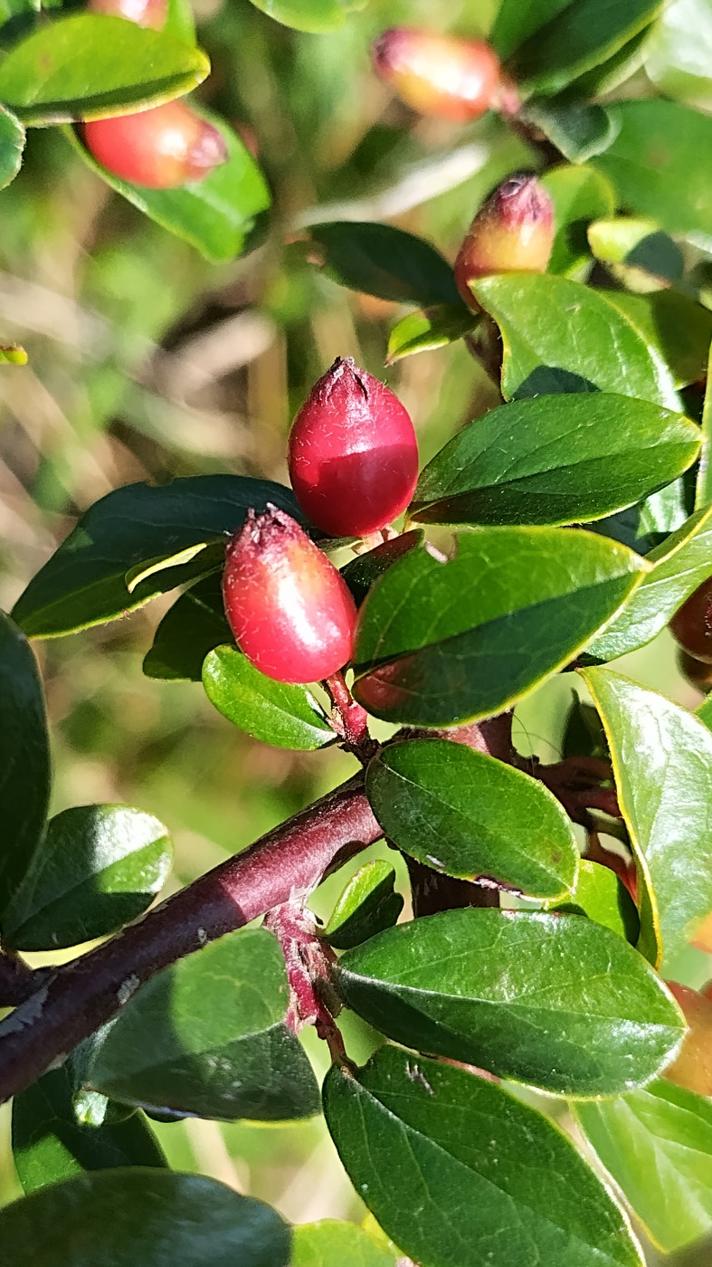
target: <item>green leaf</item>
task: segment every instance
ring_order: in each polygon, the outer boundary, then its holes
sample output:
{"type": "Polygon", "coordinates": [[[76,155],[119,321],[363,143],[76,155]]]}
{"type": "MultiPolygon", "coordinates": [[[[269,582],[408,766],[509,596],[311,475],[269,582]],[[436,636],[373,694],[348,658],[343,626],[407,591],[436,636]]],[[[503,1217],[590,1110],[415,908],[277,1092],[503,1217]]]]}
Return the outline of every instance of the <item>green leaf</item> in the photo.
{"type": "Polygon", "coordinates": [[[624,1215],[563,1133],[536,1111],[517,1100],[499,1086],[460,1070],[386,1046],[355,1076],[333,1066],[324,1084],[324,1109],[330,1131],[352,1183],[386,1232],[424,1267],[479,1267],[488,1262],[499,1267],[538,1263],[551,1267],[642,1267],[642,1259],[624,1215]]]}
{"type": "Polygon", "coordinates": [[[645,557],[654,568],[631,596],[617,616],[604,632],[596,637],[587,649],[587,653],[596,660],[608,661],[644,646],[664,629],[680,606],[712,573],[712,505],[695,513],[679,530],[645,557]]]}
{"type": "MultiPolygon", "coordinates": [[[[280,1120],[308,1116],[318,1110],[318,1090],[307,1056],[285,1023],[289,995],[283,956],[275,938],[263,928],[229,934],[153,977],[123,1009],[92,1057],[86,1079],[92,1087],[122,1102],[225,1120],[239,1119],[280,1120]]],[[[198,929],[196,948],[202,943],[198,929]]],[[[125,983],[130,993],[132,978],[125,983]]]]}
{"type": "Polygon", "coordinates": [[[697,716],[710,731],[712,731],[712,694],[708,696],[699,707],[697,711],[697,716]]]}
{"type": "Polygon", "coordinates": [[[200,1267],[207,1262],[213,1267],[289,1267],[290,1232],[273,1209],[254,1199],[242,1197],[226,1186],[208,1178],[137,1166],[98,1171],[49,1186],[0,1210],[0,1236],[7,1261],[19,1267],[91,1267],[138,1267],[200,1267]]]}
{"type": "Polygon", "coordinates": [[[680,402],[675,391],[672,374],[654,347],[650,347],[632,323],[602,294],[569,279],[545,274],[507,274],[485,278],[472,286],[478,299],[501,328],[504,345],[502,388],[505,398],[597,390],[640,398],[680,413],[680,402]]]}
{"type": "Polygon", "coordinates": [[[488,528],[456,533],[454,551],[449,559],[428,546],[411,550],[376,583],[363,606],[357,633],[355,695],[375,717],[436,727],[496,715],[530,692],[545,678],[571,661],[599,628],[606,624],[648,569],[648,565],[625,547],[594,534],[547,528],[488,528]]]}
{"type": "Polygon", "coordinates": [[[604,1165],[618,1185],[655,1244],[667,1254],[708,1233],[712,1225],[712,1103],[707,1099],[666,1082],[657,1082],[646,1088],[610,1102],[577,1105],[575,1110],[583,1130],[604,1165]]]}
{"type": "Polygon", "coordinates": [[[588,241],[594,257],[606,265],[614,277],[633,291],[659,291],[665,282],[680,283],[684,270],[684,258],[680,248],[673,238],[661,231],[655,221],[648,218],[623,215],[598,219],[588,227],[588,241]]]}
{"type": "Polygon", "coordinates": [[[712,504],[712,345],[711,343],[707,366],[705,395],[702,418],[702,429],[703,445],[696,486],[695,497],[695,505],[698,510],[712,504]]]}
{"type": "Polygon", "coordinates": [[[712,9],[708,0],[671,0],[663,10],[646,47],[645,69],[648,76],[664,96],[673,98],[695,107],[709,111],[712,107],[712,9]]]}
{"type": "Polygon", "coordinates": [[[601,393],[579,393],[522,400],[497,408],[456,434],[425,468],[420,477],[411,512],[420,521],[443,523],[502,524],[506,523],[559,525],[601,518],[634,503],[669,482],[691,466],[699,454],[700,432],[695,423],[644,401],[601,393]]]}
{"type": "Polygon", "coordinates": [[[396,560],[424,541],[424,532],[420,529],[415,529],[399,535],[354,558],[341,569],[342,575],[350,589],[358,606],[361,605],[375,581],[389,569],[396,560]]]}
{"type": "Polygon", "coordinates": [[[381,1032],[404,1045],[476,1065],[500,1077],[527,1083],[554,1094],[582,1097],[615,1095],[647,1082],[675,1056],[685,1029],[684,1018],[667,990],[646,961],[614,932],[577,915],[557,915],[469,908],[447,911],[389,929],[341,957],[337,980],[347,1005],[381,1032]]]}
{"type": "Polygon", "coordinates": [[[561,15],[572,0],[502,0],[489,38],[502,59],[508,58],[536,32],[561,15]]]}
{"type": "Polygon", "coordinates": [[[665,0],[570,0],[566,7],[518,48],[512,63],[513,75],[524,90],[542,93],[558,93],[579,75],[601,64],[616,53],[649,24],[660,10],[665,0]]]}
{"type": "Polygon", "coordinates": [[[552,794],[539,781],[485,754],[476,752],[456,743],[435,739],[400,742],[387,746],[369,765],[366,784],[368,798],[385,835],[404,851],[437,871],[465,879],[485,878],[533,897],[556,898],[574,887],[579,856],[570,820],[552,794]]]}
{"type": "Polygon", "coordinates": [[[311,33],[322,33],[337,29],[343,25],[349,10],[358,6],[348,0],[251,0],[255,7],[277,22],[300,31],[311,33]]]}
{"type": "Polygon", "coordinates": [[[348,882],[337,901],[330,918],[321,934],[336,949],[349,949],[377,933],[395,924],[404,905],[402,896],[394,891],[395,871],[390,864],[382,860],[373,860],[359,869],[348,882]]]}
{"type": "Polygon", "coordinates": [[[0,105],[0,190],[11,184],[21,168],[25,142],[25,130],[22,124],[8,109],[0,105]]]}
{"type": "Polygon", "coordinates": [[[273,746],[302,751],[311,751],[335,740],[335,735],[315,697],[307,687],[286,684],[269,678],[256,669],[235,646],[219,646],[207,655],[203,668],[203,684],[207,697],[217,710],[237,727],[253,737],[273,746]]]}
{"type": "Polygon", "coordinates": [[[277,484],[231,475],[207,475],[177,479],[161,487],[138,483],[117,489],[94,504],[82,517],[72,532],[32,580],[15,605],[13,616],[29,636],[58,636],[117,618],[156,596],[221,565],[221,552],[208,563],[204,562],[203,544],[221,544],[242,525],[247,509],[263,510],[269,501],[298,519],[302,518],[290,491],[277,484]]]}
{"type": "Polygon", "coordinates": [[[201,681],[203,663],[207,654],[222,644],[230,641],[232,637],[224,612],[221,588],[221,574],[215,573],[205,577],[183,593],[168,611],[157,627],[152,646],[144,658],[143,671],[148,677],[165,680],[201,681]]]}
{"type": "Polygon", "coordinates": [[[540,181],[551,197],[554,205],[556,231],[549,268],[552,273],[575,276],[591,262],[586,235],[586,226],[590,221],[614,213],[615,197],[611,184],[592,168],[584,166],[561,165],[545,173],[540,181]]]}
{"type": "Polygon", "coordinates": [[[525,120],[541,130],[566,159],[573,163],[583,163],[606,150],[615,139],[616,129],[609,111],[600,105],[575,102],[562,102],[558,100],[538,99],[524,106],[523,115],[525,120]]]}
{"type": "Polygon", "coordinates": [[[151,815],[118,804],[69,808],[50,820],[42,849],[4,914],[4,939],[9,946],[26,951],[49,950],[67,947],[112,933],[144,912],[162,888],[171,867],[172,853],[167,829],[151,815]]]}
{"type": "Polygon", "coordinates": [[[147,105],[156,105],[187,92],[201,82],[209,72],[209,61],[202,51],[162,31],[149,30],[125,19],[87,13],[52,20],[13,46],[0,63],[0,99],[25,123],[36,126],[122,114],[147,105]]]}
{"type": "Polygon", "coordinates": [[[615,873],[609,867],[581,858],[575,888],[569,901],[555,908],[566,913],[580,913],[596,923],[608,928],[633,945],[637,942],[640,930],[640,922],[636,907],[628,891],[615,873]]]}
{"type": "Polygon", "coordinates": [[[25,638],[9,617],[0,612],[0,778],[0,820],[2,824],[2,848],[0,852],[0,913],[4,913],[42,844],[50,789],[50,770],[47,728],[42,684],[34,656],[25,638]]]}
{"type": "MultiPolygon", "coordinates": [[[[649,885],[654,925],[658,926],[666,963],[670,961],[694,934],[695,927],[712,909],[712,842],[709,817],[712,800],[712,734],[698,718],[659,695],[605,669],[586,670],[583,675],[593,695],[608,735],[619,801],[639,868],[649,885]]],[[[655,948],[645,944],[644,952],[653,955],[655,948]]]]}
{"type": "Polygon", "coordinates": [[[611,291],[611,301],[636,327],[646,340],[649,347],[654,347],[670,368],[676,386],[681,387],[700,380],[706,376],[708,351],[712,337],[712,312],[686,296],[670,290],[661,290],[647,296],[611,291]]]}
{"type": "Polygon", "coordinates": [[[317,1223],[299,1225],[294,1228],[291,1267],[364,1267],[399,1267],[394,1255],[376,1243],[368,1233],[353,1223],[338,1222],[334,1220],[324,1220],[317,1223]]]}
{"type": "Polygon", "coordinates": [[[445,304],[463,308],[454,280],[452,268],[438,250],[422,239],[404,231],[385,224],[347,221],[309,226],[311,259],[314,243],[318,249],[319,262],[327,276],[342,285],[383,299],[425,306],[445,304]]]}
{"type": "Polygon", "coordinates": [[[595,165],[609,177],[619,192],[621,202],[637,213],[651,217],[670,233],[708,233],[712,216],[712,118],[673,102],[660,100],[625,101],[607,108],[618,135],[606,151],[595,159],[595,165]]]}
{"type": "Polygon", "coordinates": [[[468,310],[464,305],[444,304],[408,313],[393,326],[389,334],[386,362],[389,365],[414,354],[447,346],[460,339],[475,329],[479,320],[478,315],[468,310]]]}
{"type": "Polygon", "coordinates": [[[131,184],[115,176],[97,162],[71,129],[66,130],[67,138],[89,167],[116,191],[147,216],[194,247],[209,261],[218,262],[232,259],[244,250],[258,219],[270,206],[270,193],[260,168],[242,141],[221,117],[193,105],[193,109],[219,131],[225,142],[228,158],[199,180],[173,189],[153,189],[131,184]]]}
{"type": "Polygon", "coordinates": [[[124,1122],[99,1126],[80,1125],[74,1112],[72,1080],[66,1066],[46,1074],[29,1088],[14,1098],[12,1108],[12,1146],[15,1165],[22,1188],[26,1194],[85,1172],[128,1166],[165,1167],[166,1160],[142,1114],[133,1114],[124,1122]]]}

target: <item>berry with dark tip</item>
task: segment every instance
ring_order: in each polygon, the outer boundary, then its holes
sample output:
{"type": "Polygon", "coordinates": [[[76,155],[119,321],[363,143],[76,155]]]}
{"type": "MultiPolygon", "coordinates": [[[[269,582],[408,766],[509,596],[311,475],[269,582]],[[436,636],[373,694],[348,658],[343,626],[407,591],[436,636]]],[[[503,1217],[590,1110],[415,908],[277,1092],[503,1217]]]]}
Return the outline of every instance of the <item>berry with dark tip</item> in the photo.
{"type": "Polygon", "coordinates": [[[163,189],[181,186],[201,179],[227,158],[226,144],[220,132],[181,101],[173,101],[144,111],[94,121],[83,124],[83,138],[91,154],[107,171],[123,180],[145,187],[163,189]]]}
{"type": "Polygon", "coordinates": [[[496,189],[475,217],[461,246],[454,265],[455,279],[462,298],[469,307],[477,307],[469,283],[489,274],[514,271],[545,272],[550,258],[554,237],[554,208],[548,193],[533,175],[519,174],[509,178],[496,189]]]}

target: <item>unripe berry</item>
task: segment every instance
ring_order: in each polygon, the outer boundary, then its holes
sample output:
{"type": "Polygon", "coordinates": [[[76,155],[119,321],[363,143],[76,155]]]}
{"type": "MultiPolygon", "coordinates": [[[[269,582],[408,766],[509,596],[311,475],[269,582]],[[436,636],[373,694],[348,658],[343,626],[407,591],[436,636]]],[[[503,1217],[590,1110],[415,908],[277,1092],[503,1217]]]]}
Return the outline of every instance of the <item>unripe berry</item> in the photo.
{"type": "Polygon", "coordinates": [[[351,659],[357,613],[354,600],[342,576],[289,515],[270,505],[264,513],[249,512],[244,526],[229,542],[223,579],[223,598],[228,623],[244,655],[264,674],[279,681],[291,683],[313,682],[330,677],[351,659]]]}
{"type": "Polygon", "coordinates": [[[465,40],[411,27],[396,27],[384,32],[375,42],[372,50],[374,67],[378,75],[387,82],[404,102],[419,113],[464,122],[481,117],[495,102],[499,85],[500,63],[495,51],[486,42],[465,40]]]}
{"type": "Polygon", "coordinates": [[[475,217],[457,255],[454,267],[455,279],[462,298],[469,307],[477,306],[468,283],[488,274],[515,271],[545,272],[550,258],[554,237],[554,209],[550,197],[534,175],[519,174],[509,178],[495,190],[475,217]]]}
{"type": "Polygon", "coordinates": [[[684,651],[697,660],[712,664],[712,577],[709,577],[687,600],[671,620],[670,628],[675,638],[684,651]]]}
{"type": "Polygon", "coordinates": [[[123,18],[143,27],[155,29],[161,29],[165,24],[167,16],[167,0],[91,0],[88,6],[89,12],[123,18]]]}
{"type": "Polygon", "coordinates": [[[180,186],[205,177],[211,169],[227,159],[227,149],[221,133],[180,101],[174,101],[145,111],[89,122],[83,125],[84,141],[95,159],[111,173],[121,179],[146,187],[162,189],[180,186]]]}
{"type": "Polygon", "coordinates": [[[295,417],[289,439],[288,459],[291,482],[300,505],[314,524],[332,536],[361,536],[377,531],[391,523],[410,503],[418,478],[418,443],[410,416],[393,392],[380,381],[356,366],[352,358],[337,358],[326,374],[317,381],[309,397],[295,417]]]}

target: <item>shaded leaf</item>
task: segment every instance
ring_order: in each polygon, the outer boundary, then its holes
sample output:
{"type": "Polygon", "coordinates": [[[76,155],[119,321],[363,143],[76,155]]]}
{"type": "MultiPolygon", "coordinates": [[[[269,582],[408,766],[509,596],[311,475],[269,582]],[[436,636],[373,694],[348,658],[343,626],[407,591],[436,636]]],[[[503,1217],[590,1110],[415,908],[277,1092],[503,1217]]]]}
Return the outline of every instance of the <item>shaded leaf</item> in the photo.
{"type": "Polygon", "coordinates": [[[509,58],[530,36],[556,18],[567,8],[572,0],[511,0],[501,0],[490,36],[491,41],[502,58],[509,58]]]}
{"type": "Polygon", "coordinates": [[[549,267],[550,272],[574,276],[591,261],[586,234],[586,225],[591,221],[613,213],[615,205],[615,194],[609,182],[595,169],[584,166],[562,165],[547,171],[540,180],[554,202],[555,236],[549,267]]]}
{"type": "Polygon", "coordinates": [[[391,364],[415,353],[441,348],[458,340],[475,329],[480,318],[462,305],[443,305],[408,313],[395,324],[389,333],[386,364],[391,364]]]}
{"type": "Polygon", "coordinates": [[[604,62],[625,46],[629,41],[649,24],[662,7],[664,0],[569,0],[567,6],[518,48],[512,64],[515,77],[525,90],[547,93],[558,93],[580,74],[604,62]]]}
{"type": "Polygon", "coordinates": [[[707,379],[702,418],[702,429],[703,445],[698,474],[695,495],[695,507],[700,509],[712,504],[712,342],[707,365],[707,379]]]}
{"type": "Polygon", "coordinates": [[[148,677],[165,680],[201,681],[203,662],[208,653],[220,645],[231,641],[232,635],[225,616],[221,588],[221,574],[213,573],[199,581],[181,595],[161,620],[156,630],[152,646],[144,658],[143,671],[148,677]]]}
{"type": "Polygon", "coordinates": [[[647,296],[611,291],[611,302],[630,319],[646,340],[649,346],[656,348],[671,370],[676,386],[681,387],[700,380],[706,375],[708,352],[712,335],[712,312],[685,296],[670,290],[662,290],[647,296]]]}
{"type": "Polygon", "coordinates": [[[335,739],[335,734],[313,694],[307,687],[282,683],[264,675],[234,646],[220,646],[208,653],[203,668],[203,684],[207,697],[218,711],[236,726],[253,737],[273,746],[304,751],[314,750],[335,739]]]}
{"type": "Polygon", "coordinates": [[[528,122],[539,128],[564,157],[573,163],[583,163],[606,150],[615,139],[616,126],[608,110],[602,106],[577,102],[562,102],[556,98],[552,100],[538,99],[524,106],[524,116],[528,122]]]}
{"type": "Polygon", "coordinates": [[[384,1267],[398,1267],[394,1254],[383,1248],[363,1229],[352,1223],[338,1222],[334,1220],[324,1220],[316,1223],[304,1224],[294,1227],[291,1267],[337,1267],[384,1267]]]}
{"type": "Polygon", "coordinates": [[[310,241],[318,248],[319,262],[328,276],[342,285],[383,299],[425,306],[447,304],[463,307],[457,291],[451,266],[435,248],[419,237],[385,224],[344,221],[309,226],[310,241]]]}
{"type": "Polygon", "coordinates": [[[420,529],[415,529],[399,535],[354,558],[341,569],[342,575],[350,589],[358,606],[361,605],[375,581],[389,569],[396,560],[423,541],[425,533],[420,529]]]}
{"type": "Polygon", "coordinates": [[[636,907],[628,891],[615,873],[609,867],[581,858],[576,884],[569,900],[555,908],[566,913],[581,913],[594,922],[608,928],[633,945],[637,942],[640,930],[640,922],[636,907]]]}
{"type": "Polygon", "coordinates": [[[588,226],[588,241],[594,257],[607,266],[613,276],[632,291],[658,291],[667,282],[681,282],[684,270],[684,258],[680,247],[669,235],[662,232],[656,222],[646,217],[618,216],[598,220],[588,226]]]}
{"type": "Polygon", "coordinates": [[[320,934],[336,949],[348,949],[364,941],[369,937],[395,924],[404,904],[402,896],[394,890],[395,870],[390,864],[382,860],[373,860],[360,868],[349,881],[336,902],[330,918],[320,934]]]}
{"type": "MultiPolygon", "coordinates": [[[[18,173],[21,167],[25,143],[25,129],[18,119],[4,106],[0,106],[0,189],[4,188],[12,182],[18,173]]],[[[9,356],[5,358],[0,355],[0,360],[5,359],[12,360],[9,356]]],[[[25,363],[21,360],[14,363],[25,363]]]]}

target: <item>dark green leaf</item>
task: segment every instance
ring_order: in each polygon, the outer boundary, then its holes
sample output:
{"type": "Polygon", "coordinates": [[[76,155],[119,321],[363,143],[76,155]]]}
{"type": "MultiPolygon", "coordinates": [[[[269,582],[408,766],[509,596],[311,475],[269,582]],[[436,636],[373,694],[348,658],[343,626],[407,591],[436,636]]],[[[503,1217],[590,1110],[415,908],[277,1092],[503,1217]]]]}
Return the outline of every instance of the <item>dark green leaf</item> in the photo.
{"type": "Polygon", "coordinates": [[[25,638],[9,617],[0,612],[0,772],[0,820],[2,824],[2,847],[0,851],[0,913],[4,913],[31,864],[41,843],[45,825],[50,787],[49,752],[43,690],[35,658],[25,638]]]}
{"type": "Polygon", "coordinates": [[[373,860],[359,869],[344,888],[322,933],[325,938],[337,949],[349,949],[377,933],[395,924],[404,905],[402,896],[394,890],[395,870],[390,864],[382,860],[373,860]]]}
{"type": "Polygon", "coordinates": [[[435,739],[400,742],[386,747],[369,765],[366,787],[370,803],[385,835],[404,851],[435,870],[466,879],[484,877],[533,897],[553,898],[573,889],[579,857],[571,822],[555,798],[540,782],[508,765],[456,743],[435,739]]]}
{"type": "Polygon", "coordinates": [[[625,101],[607,108],[618,135],[605,153],[598,156],[594,164],[612,180],[620,195],[620,201],[634,211],[651,217],[670,233],[709,232],[712,215],[712,118],[673,102],[658,100],[625,101]]]}
{"type": "Polygon", "coordinates": [[[207,654],[215,648],[230,641],[232,637],[224,612],[221,588],[221,574],[213,573],[199,581],[184,593],[170,608],[157,627],[152,647],[143,660],[143,671],[148,677],[166,680],[201,681],[203,662],[207,654]]]}
{"type": "Polygon", "coordinates": [[[218,711],[241,730],[272,746],[304,751],[312,751],[335,739],[335,735],[315,697],[307,687],[286,684],[267,677],[254,667],[235,646],[220,646],[208,653],[203,668],[203,684],[207,697],[218,711]]]}
{"type": "Polygon", "coordinates": [[[0,189],[4,188],[12,182],[20,170],[25,143],[25,129],[18,119],[4,106],[0,106],[0,189]]]}
{"type": "Polygon", "coordinates": [[[619,614],[603,633],[597,636],[587,649],[587,653],[597,660],[611,660],[647,644],[664,628],[681,605],[712,573],[712,505],[695,513],[679,530],[645,557],[654,568],[629,599],[619,614]]]}
{"type": "Polygon", "coordinates": [[[707,0],[672,0],[665,7],[646,47],[645,69],[648,76],[664,96],[674,98],[692,106],[709,111],[712,105],[712,9],[707,0]]]}
{"type": "Polygon", "coordinates": [[[207,76],[210,62],[200,50],[164,32],[147,29],[125,19],[92,14],[81,14],[57,19],[41,26],[11,49],[0,64],[0,98],[25,123],[34,126],[120,114],[148,104],[155,105],[189,91],[207,76]]]}
{"type": "Polygon", "coordinates": [[[375,584],[362,609],[355,654],[358,676],[354,689],[359,701],[377,717],[420,725],[441,726],[500,713],[569,661],[613,615],[647,569],[645,562],[615,542],[583,532],[544,528],[488,528],[456,534],[453,557],[446,558],[430,547],[412,549],[375,584]]]}
{"type": "Polygon", "coordinates": [[[348,0],[250,0],[256,7],[277,22],[300,31],[315,33],[327,32],[338,28],[343,25],[349,10],[358,6],[348,0]]]}
{"type": "Polygon", "coordinates": [[[666,1082],[656,1082],[647,1088],[608,1102],[576,1105],[576,1113],[587,1137],[656,1245],[668,1253],[685,1245],[708,1232],[712,1226],[712,1103],[707,1099],[666,1082]]]}
{"type": "Polygon", "coordinates": [[[270,194],[260,168],[242,141],[220,117],[202,109],[196,109],[221,133],[227,148],[228,158],[201,179],[174,189],[152,189],[131,184],[116,177],[95,161],[73,131],[67,129],[67,138],[89,166],[116,191],[141,211],[166,229],[187,241],[209,260],[215,262],[232,259],[243,251],[258,218],[270,205],[270,194]]]}
{"type": "Polygon", "coordinates": [[[706,375],[708,352],[712,335],[712,313],[690,298],[670,290],[661,290],[646,296],[610,291],[611,301],[636,327],[647,341],[649,347],[655,348],[671,370],[676,386],[681,387],[700,380],[706,375]]]}
{"type": "Polygon", "coordinates": [[[521,273],[488,277],[472,286],[479,300],[501,328],[504,344],[502,391],[507,398],[568,392],[600,390],[639,398],[679,412],[680,406],[670,371],[654,347],[649,347],[634,325],[603,294],[564,277],[521,273]]]}
{"type": "Polygon", "coordinates": [[[318,1111],[318,1092],[313,1073],[302,1048],[284,1022],[289,1000],[284,960],[275,938],[264,929],[229,934],[153,977],[124,1008],[91,1059],[86,1078],[93,1087],[119,1101],[224,1120],[243,1118],[275,1120],[303,1117],[318,1111]]]}
{"type": "Polygon", "coordinates": [[[98,1126],[81,1125],[75,1116],[72,1095],[74,1085],[66,1066],[46,1074],[37,1082],[12,1100],[12,1146],[16,1170],[25,1194],[84,1172],[134,1165],[164,1168],[166,1161],[143,1115],[135,1113],[122,1123],[98,1126]]]}
{"type": "Polygon", "coordinates": [[[662,6],[665,0],[569,0],[567,6],[517,49],[512,66],[515,78],[526,90],[553,93],[559,92],[578,76],[609,59],[650,23],[662,6]]]}
{"type": "Polygon", "coordinates": [[[318,248],[319,262],[328,276],[342,285],[383,299],[426,306],[448,304],[463,308],[454,280],[452,268],[441,254],[425,240],[386,224],[346,221],[309,226],[310,241],[318,248]]]}
{"type": "Polygon", "coordinates": [[[633,945],[638,941],[640,922],[636,907],[628,891],[614,872],[609,867],[581,858],[576,886],[569,901],[555,908],[564,912],[580,913],[596,923],[608,928],[633,945]]]}
{"type": "Polygon", "coordinates": [[[291,1241],[288,1229],[273,1209],[254,1199],[242,1197],[224,1185],[204,1176],[179,1174],[140,1166],[98,1171],[52,1185],[0,1210],[0,1239],[8,1262],[18,1267],[125,1267],[205,1267],[288,1267],[291,1241]]]}
{"type": "Polygon", "coordinates": [[[414,517],[425,522],[493,524],[511,523],[560,525],[600,518],[624,508],[671,481],[694,463],[699,453],[700,430],[693,422],[644,401],[599,392],[525,399],[493,410],[455,435],[422,472],[413,503],[414,517]]]}
{"type": "Polygon", "coordinates": [[[502,1077],[527,1083],[552,1093],[581,1097],[617,1094],[647,1082],[675,1056],[686,1026],[677,1005],[646,961],[613,931],[575,915],[552,915],[484,909],[450,910],[389,929],[345,954],[339,962],[339,984],[347,1004],[382,1033],[410,1047],[470,1063],[502,1077]]]}
{"type": "MultiPolygon", "coordinates": [[[[712,834],[710,830],[710,806],[712,802],[712,734],[697,717],[659,695],[605,669],[591,669],[584,673],[607,731],[620,806],[640,870],[648,885],[654,926],[658,932],[667,963],[694,934],[695,927],[712,909],[712,834]]],[[[652,959],[655,948],[640,942],[652,959]]]]}
{"type": "Polygon", "coordinates": [[[590,221],[614,213],[615,199],[613,188],[595,169],[583,166],[563,165],[549,170],[540,180],[554,202],[556,232],[548,271],[576,277],[591,262],[586,235],[586,226],[590,221]]]}
{"type": "Polygon", "coordinates": [[[577,692],[573,691],[571,704],[566,720],[562,742],[562,758],[573,756],[597,757],[607,759],[608,749],[605,733],[596,709],[591,705],[582,701],[577,692]]]}
{"type": "Polygon", "coordinates": [[[572,0],[501,0],[490,37],[492,42],[502,58],[507,58],[532,35],[560,15],[570,4],[572,0]]]}
{"type": "Polygon", "coordinates": [[[423,530],[415,529],[399,535],[354,558],[341,569],[343,577],[350,589],[358,606],[362,604],[373,584],[382,575],[403,555],[422,542],[424,538],[423,530]]]}
{"type": "Polygon", "coordinates": [[[540,99],[524,107],[524,116],[527,121],[539,128],[564,157],[573,163],[583,163],[606,150],[615,138],[616,130],[608,110],[599,105],[540,99]]]}
{"type": "Polygon", "coordinates": [[[476,328],[479,318],[462,305],[442,305],[409,313],[398,321],[389,333],[386,363],[391,364],[415,353],[437,349],[448,345],[460,339],[476,328]]]}
{"type": "Polygon", "coordinates": [[[291,1267],[398,1267],[394,1254],[378,1245],[366,1231],[352,1223],[338,1222],[334,1220],[325,1220],[317,1223],[299,1225],[294,1228],[291,1267]]]}
{"type": "Polygon", "coordinates": [[[117,489],[93,505],[82,517],[74,530],[28,585],[15,606],[13,616],[29,636],[63,635],[119,616],[158,595],[220,566],[223,541],[240,527],[249,508],[263,510],[269,501],[300,519],[300,514],[290,491],[277,484],[231,475],[207,475],[178,479],[160,487],[139,483],[117,489]],[[204,544],[214,543],[220,552],[203,551],[204,544]]]}
{"type": "Polygon", "coordinates": [[[113,932],[143,913],[161,890],[171,867],[172,853],[167,829],[155,818],[136,809],[113,805],[95,805],[68,809],[50,820],[42,849],[4,914],[4,939],[10,947],[27,951],[48,950],[72,946],[113,932]]]}
{"type": "Polygon", "coordinates": [[[385,1046],[356,1077],[333,1067],[324,1085],[324,1107],[329,1129],[355,1188],[388,1234],[424,1267],[518,1267],[535,1262],[551,1267],[642,1267],[642,1259],[623,1213],[565,1136],[545,1118],[498,1086],[462,1071],[385,1046]]]}

